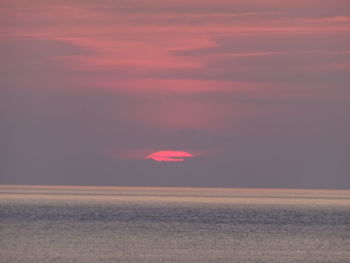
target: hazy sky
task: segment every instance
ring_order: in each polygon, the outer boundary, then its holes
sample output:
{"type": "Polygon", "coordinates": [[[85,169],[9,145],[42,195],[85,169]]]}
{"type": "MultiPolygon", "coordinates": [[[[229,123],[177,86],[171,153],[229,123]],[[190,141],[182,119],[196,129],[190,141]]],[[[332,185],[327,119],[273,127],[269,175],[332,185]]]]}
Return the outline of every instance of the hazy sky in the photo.
{"type": "Polygon", "coordinates": [[[63,0],[2,0],[0,6],[0,183],[15,184],[141,185],[178,186],[350,188],[350,4],[348,0],[263,0],[77,0],[73,1],[63,0]],[[146,157],[157,151],[172,151],[185,152],[180,156],[166,156],[166,160],[184,157],[185,162],[158,162],[146,157]]]}

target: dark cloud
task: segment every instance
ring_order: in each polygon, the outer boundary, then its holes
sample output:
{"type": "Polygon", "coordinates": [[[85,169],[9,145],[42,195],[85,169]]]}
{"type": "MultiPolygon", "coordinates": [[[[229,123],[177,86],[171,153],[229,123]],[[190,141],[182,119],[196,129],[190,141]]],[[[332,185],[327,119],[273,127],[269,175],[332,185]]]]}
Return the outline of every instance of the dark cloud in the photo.
{"type": "Polygon", "coordinates": [[[57,60],[61,57],[65,57],[77,55],[88,55],[90,51],[84,48],[69,44],[62,41],[31,38],[8,38],[2,37],[0,40],[0,52],[2,59],[0,66],[0,75],[6,78],[7,76],[15,74],[17,78],[27,74],[32,74],[36,72],[41,75],[51,72],[62,71],[61,61],[57,60]]]}
{"type": "Polygon", "coordinates": [[[350,38],[348,35],[342,34],[337,35],[324,33],[322,34],[315,34],[312,33],[308,34],[292,34],[270,35],[262,35],[258,36],[254,35],[246,36],[233,36],[216,38],[212,39],[216,46],[211,47],[185,50],[178,50],[171,53],[178,56],[192,56],[226,54],[248,53],[267,52],[308,52],[306,51],[314,52],[321,51],[325,52],[330,51],[349,51],[350,38]]]}

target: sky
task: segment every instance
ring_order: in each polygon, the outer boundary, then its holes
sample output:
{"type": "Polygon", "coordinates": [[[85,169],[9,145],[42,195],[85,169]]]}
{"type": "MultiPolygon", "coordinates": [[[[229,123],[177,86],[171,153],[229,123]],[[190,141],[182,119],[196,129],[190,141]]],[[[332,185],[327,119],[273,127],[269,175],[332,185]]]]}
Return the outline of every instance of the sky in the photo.
{"type": "Polygon", "coordinates": [[[0,184],[111,185],[122,186],[238,187],[287,188],[350,188],[350,5],[348,0],[234,0],[58,0],[1,0],[0,8],[0,184]]]}

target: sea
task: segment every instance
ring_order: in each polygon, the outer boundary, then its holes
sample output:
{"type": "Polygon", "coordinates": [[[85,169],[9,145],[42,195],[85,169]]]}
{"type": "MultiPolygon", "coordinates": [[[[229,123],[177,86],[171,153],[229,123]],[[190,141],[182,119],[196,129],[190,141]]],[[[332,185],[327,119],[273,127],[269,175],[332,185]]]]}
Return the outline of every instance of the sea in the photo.
{"type": "Polygon", "coordinates": [[[327,262],[350,263],[350,190],[257,189],[133,187],[41,186],[26,186],[0,185],[0,262],[28,263],[57,262],[87,263],[108,262],[152,263],[189,262],[205,263],[209,262],[266,263],[318,263],[327,262]]]}

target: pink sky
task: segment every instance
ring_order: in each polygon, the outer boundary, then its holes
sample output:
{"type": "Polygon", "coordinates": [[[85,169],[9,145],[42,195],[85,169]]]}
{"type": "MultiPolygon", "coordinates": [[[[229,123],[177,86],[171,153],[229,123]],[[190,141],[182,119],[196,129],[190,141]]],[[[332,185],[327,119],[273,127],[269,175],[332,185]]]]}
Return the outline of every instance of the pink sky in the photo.
{"type": "MultiPolygon", "coordinates": [[[[38,118],[45,124],[47,116],[43,112],[55,111],[59,120],[84,120],[88,123],[76,127],[76,134],[90,133],[87,148],[96,153],[138,151],[142,149],[167,150],[179,150],[190,149],[197,152],[221,152],[225,159],[235,155],[233,142],[245,140],[259,144],[276,138],[281,141],[298,141],[302,147],[304,141],[330,141],[334,138],[345,138],[349,127],[344,123],[348,112],[350,63],[350,6],[348,1],[342,0],[329,1],[243,0],[200,0],[146,0],[111,1],[105,0],[51,1],[37,0],[29,1],[14,0],[0,2],[1,27],[0,38],[3,58],[0,64],[2,76],[2,86],[10,89],[26,98],[24,105],[18,100],[10,105],[8,118],[15,122],[20,119],[16,112],[25,111],[25,103],[40,107],[38,118]],[[74,113],[72,108],[76,97],[86,102],[74,106],[74,113]]],[[[68,132],[62,135],[62,141],[70,140],[73,135],[68,132]]],[[[342,147],[338,141],[331,145],[337,151],[342,147]]]]}
{"type": "MultiPolygon", "coordinates": [[[[350,56],[349,39],[350,17],[344,12],[350,8],[346,1],[320,1],[322,8],[315,8],[312,1],[220,1],[75,1],[73,5],[71,1],[35,1],[29,5],[22,1],[10,1],[2,4],[1,13],[3,27],[1,33],[2,38],[21,48],[25,40],[37,40],[28,45],[48,42],[66,45],[66,49],[75,49],[72,54],[60,54],[60,47],[47,46],[45,62],[63,71],[70,72],[64,79],[81,88],[111,89],[118,92],[159,96],[158,102],[125,111],[122,117],[132,121],[171,128],[210,128],[214,126],[223,126],[226,121],[238,115],[247,114],[255,109],[243,109],[238,105],[229,114],[225,103],[213,101],[208,104],[194,101],[188,102],[184,99],[167,99],[164,106],[162,96],[171,98],[171,93],[230,93],[254,99],[285,99],[302,99],[321,100],[329,94],[328,90],[320,89],[316,92],[307,86],[320,84],[300,81],[300,78],[310,78],[323,72],[349,71],[350,63],[342,58],[350,56]],[[78,73],[89,73],[80,78],[78,73]]],[[[344,96],[340,90],[331,95],[336,99],[344,96]]]]}

